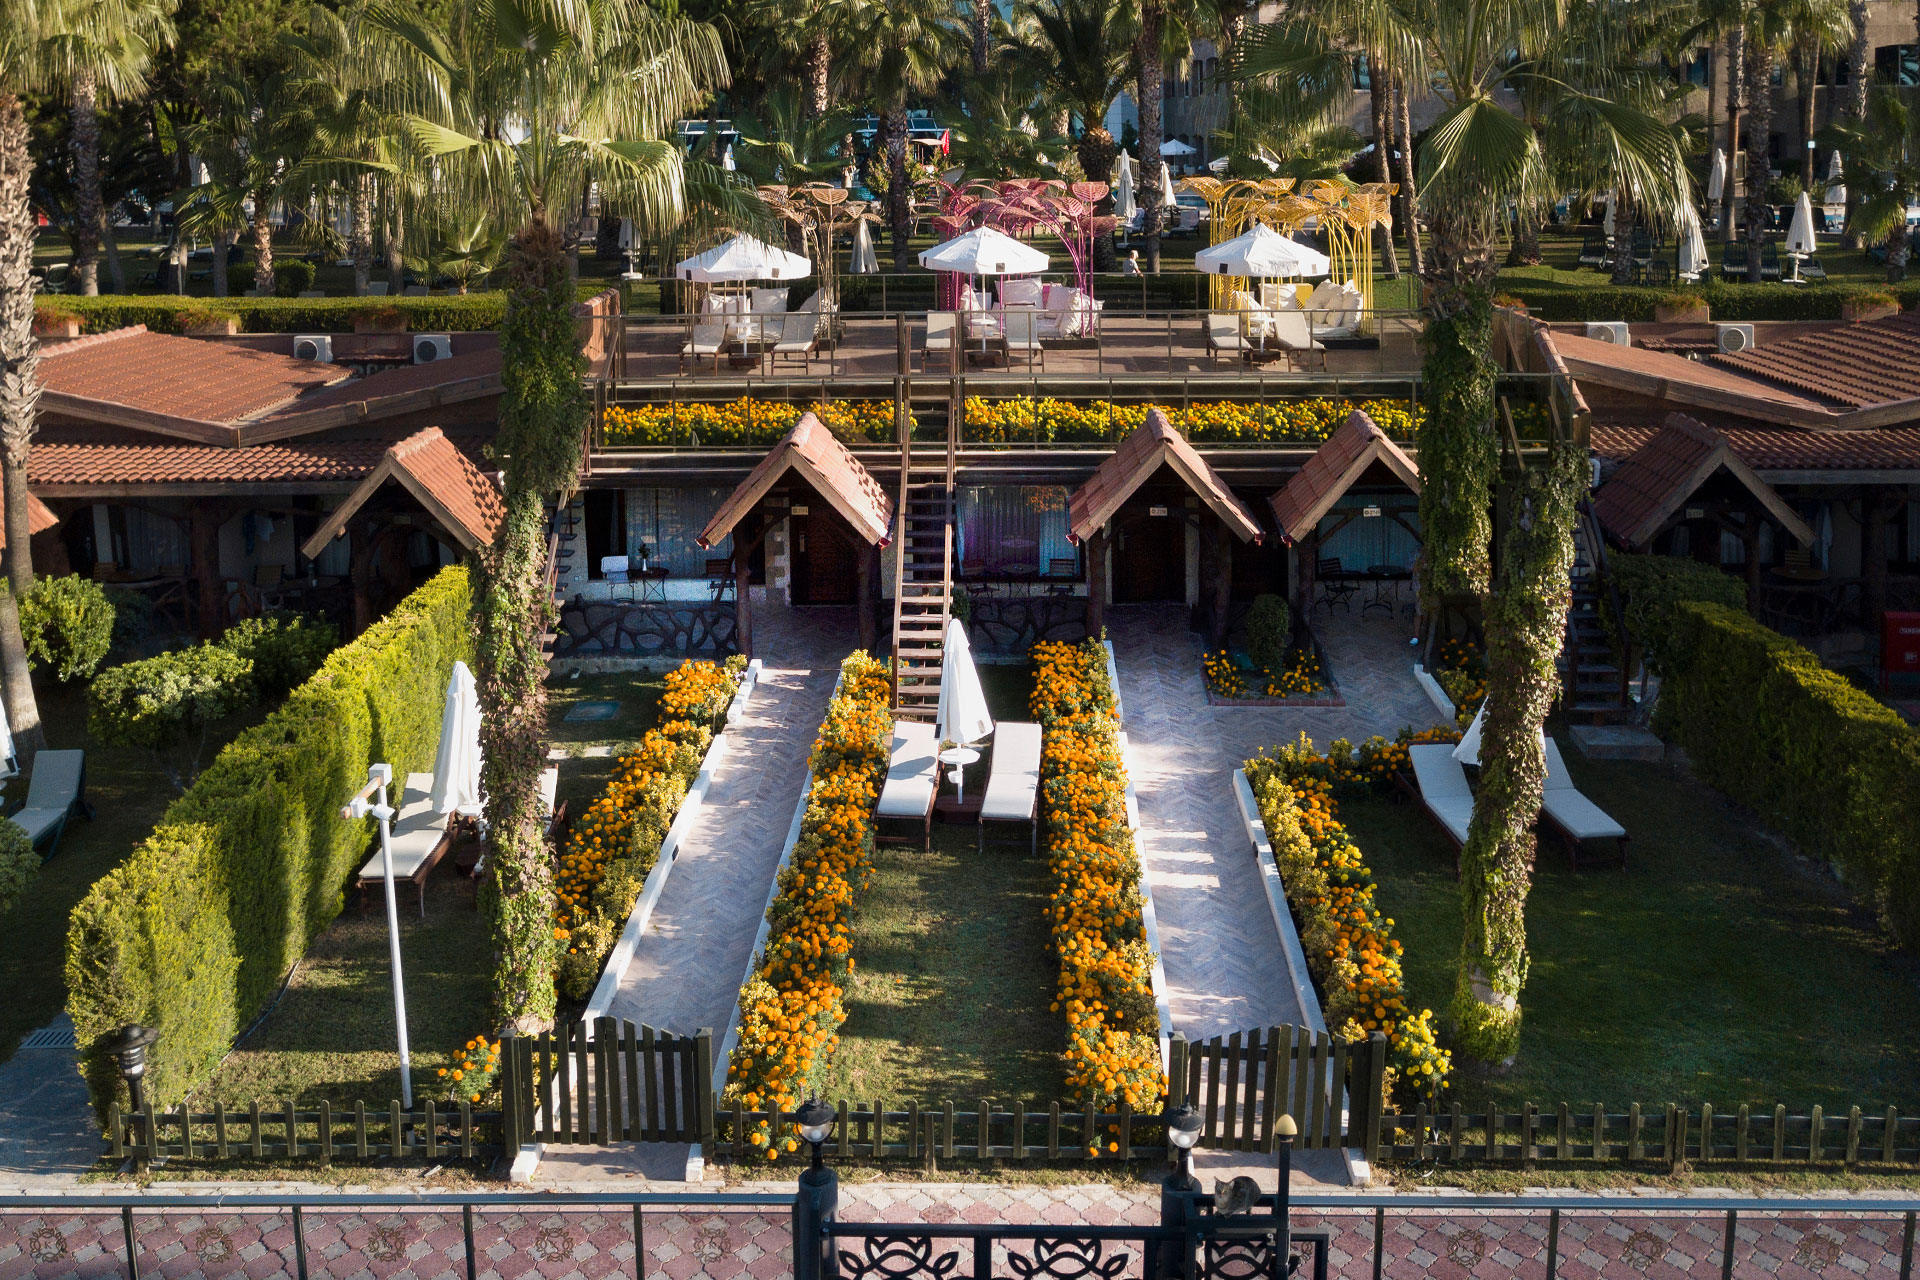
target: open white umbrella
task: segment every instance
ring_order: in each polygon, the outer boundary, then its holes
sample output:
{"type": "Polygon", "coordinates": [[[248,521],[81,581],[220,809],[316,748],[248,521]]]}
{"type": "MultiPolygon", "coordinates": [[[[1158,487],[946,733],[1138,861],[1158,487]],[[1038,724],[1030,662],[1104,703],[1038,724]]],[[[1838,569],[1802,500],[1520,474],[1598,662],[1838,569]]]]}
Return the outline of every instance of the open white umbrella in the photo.
{"type": "MultiPolygon", "coordinates": [[[[1483,723],[1486,712],[1486,703],[1483,701],[1468,729],[1452,753],[1454,759],[1464,764],[1479,766],[1479,750],[1483,723]]],[[[1543,753],[1545,748],[1545,738],[1544,731],[1540,729],[1540,742],[1543,753]]]]}
{"type": "Polygon", "coordinates": [[[990,227],[978,227],[919,254],[919,262],[924,268],[973,276],[997,276],[1034,274],[1045,270],[1050,260],[1045,253],[990,227]]]}
{"type": "Polygon", "coordinates": [[[1679,221],[1679,269],[1682,277],[1696,279],[1710,268],[1701,220],[1689,199],[1682,206],[1679,221]]]}
{"type": "MultiPolygon", "coordinates": [[[[936,714],[936,736],[942,742],[952,742],[964,745],[977,742],[992,734],[995,728],[971,653],[965,627],[958,619],[949,619],[942,652],[942,675],[936,714]]],[[[963,800],[964,768],[963,762],[956,776],[957,795],[963,800]]]]}
{"type": "Polygon", "coordinates": [[[1160,146],[1159,152],[1162,157],[1182,157],[1197,154],[1197,149],[1176,139],[1165,139],[1160,146]]]}
{"type": "Polygon", "coordinates": [[[676,274],[684,281],[707,283],[741,283],[758,280],[793,280],[806,278],[812,270],[807,258],[743,234],[681,262],[676,267],[676,274]]]}
{"type": "Polygon", "coordinates": [[[1723,198],[1727,173],[1727,159],[1724,151],[1716,146],[1713,152],[1707,183],[1706,195],[1709,202],[1717,202],[1723,198]]]}
{"type": "Polygon", "coordinates": [[[1326,255],[1257,222],[1245,233],[1196,253],[1195,268],[1203,273],[1245,277],[1293,277],[1306,278],[1324,276],[1330,272],[1330,261],[1326,255]]]}
{"type": "Polygon", "coordinates": [[[857,274],[873,274],[878,272],[877,256],[870,231],[870,224],[863,218],[856,222],[850,272],[857,274]]]}
{"type": "Polygon", "coordinates": [[[480,715],[473,675],[464,662],[455,661],[446,692],[439,743],[429,797],[434,812],[443,814],[457,812],[467,815],[478,814],[481,806],[480,783],[481,753],[479,741],[480,715]]]}
{"type": "Polygon", "coordinates": [[[1120,227],[1125,227],[1130,223],[1138,209],[1135,192],[1134,162],[1128,154],[1122,151],[1116,158],[1113,182],[1114,204],[1114,215],[1120,227]]]}

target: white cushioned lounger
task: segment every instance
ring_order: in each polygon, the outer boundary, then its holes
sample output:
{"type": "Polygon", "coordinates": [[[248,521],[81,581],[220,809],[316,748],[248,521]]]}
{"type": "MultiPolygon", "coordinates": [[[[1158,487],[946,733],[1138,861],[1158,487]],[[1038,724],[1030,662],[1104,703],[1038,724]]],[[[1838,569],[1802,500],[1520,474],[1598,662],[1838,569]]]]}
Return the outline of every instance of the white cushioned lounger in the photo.
{"type": "Polygon", "coordinates": [[[1037,804],[1043,732],[1038,724],[1022,722],[1000,722],[995,729],[991,772],[980,810],[981,840],[984,844],[984,824],[988,822],[1028,823],[1034,826],[1034,840],[1037,844],[1037,804]]]}
{"type": "MultiPolygon", "coordinates": [[[[938,781],[937,741],[934,726],[930,723],[896,720],[894,728],[888,773],[877,806],[877,816],[882,822],[911,820],[920,827],[923,843],[930,843],[930,827],[938,781]]],[[[883,826],[879,838],[887,840],[883,826]]]]}
{"type": "Polygon", "coordinates": [[[1464,845],[1473,811],[1474,800],[1462,766],[1453,756],[1453,744],[1415,744],[1409,747],[1410,762],[1420,791],[1423,805],[1457,845],[1464,845]]]}
{"type": "Polygon", "coordinates": [[[1619,853],[1621,864],[1625,865],[1625,842],[1629,838],[1626,829],[1574,786],[1556,743],[1550,736],[1546,742],[1547,775],[1544,783],[1542,814],[1564,839],[1576,867],[1579,862],[1580,845],[1584,842],[1612,839],[1621,842],[1619,853]]]}
{"type": "MultiPolygon", "coordinates": [[[[433,812],[429,795],[435,778],[429,773],[409,773],[406,778],[401,807],[392,821],[390,837],[394,881],[411,880],[419,887],[420,908],[423,919],[426,879],[451,842],[450,816],[433,812]]],[[[357,880],[363,889],[381,884],[384,879],[383,855],[377,846],[360,870],[357,880]]]]}

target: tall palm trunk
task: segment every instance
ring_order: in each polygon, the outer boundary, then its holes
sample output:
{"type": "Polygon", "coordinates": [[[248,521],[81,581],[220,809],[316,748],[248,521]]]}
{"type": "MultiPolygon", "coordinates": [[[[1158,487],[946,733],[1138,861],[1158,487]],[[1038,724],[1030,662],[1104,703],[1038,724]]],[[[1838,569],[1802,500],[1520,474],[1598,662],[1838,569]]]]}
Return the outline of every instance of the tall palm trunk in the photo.
{"type": "Polygon", "coordinates": [[[70,94],[71,118],[71,144],[76,205],[75,252],[74,265],[81,295],[97,296],[100,240],[104,219],[99,163],[100,137],[96,78],[89,69],[75,71],[70,94]]]}
{"type": "Polygon", "coordinates": [[[989,67],[991,56],[991,21],[993,14],[993,0],[973,0],[971,11],[971,66],[975,75],[984,75],[989,67]]]}
{"type": "Polygon", "coordinates": [[[1746,146],[1747,162],[1747,192],[1745,201],[1746,239],[1749,248],[1748,281],[1756,283],[1761,280],[1762,252],[1766,237],[1770,196],[1769,145],[1773,111],[1773,98],[1771,82],[1773,52],[1767,39],[1756,39],[1749,42],[1746,59],[1748,110],[1746,146]]]}
{"type": "MultiPolygon", "coordinates": [[[[1375,180],[1384,184],[1393,182],[1392,155],[1394,151],[1390,83],[1382,74],[1382,64],[1376,55],[1369,55],[1369,103],[1373,135],[1375,180]]],[[[1379,224],[1374,231],[1386,274],[1397,277],[1400,273],[1398,255],[1389,226],[1379,224]]]]}
{"type": "Polygon", "coordinates": [[[1420,217],[1415,175],[1409,96],[1404,76],[1395,69],[1391,71],[1395,147],[1399,153],[1399,177],[1404,232],[1408,247],[1408,259],[1411,271],[1417,276],[1424,276],[1424,257],[1419,222],[1420,217]]]}
{"type": "Polygon", "coordinates": [[[1819,49],[1816,43],[1809,41],[1804,43],[1799,61],[1798,76],[1801,95],[1800,106],[1800,137],[1802,156],[1802,186],[1817,204],[1820,193],[1814,192],[1816,151],[1808,144],[1812,141],[1816,126],[1819,49]]]}
{"type": "Polygon", "coordinates": [[[888,106],[886,117],[886,151],[888,178],[888,213],[893,245],[895,271],[902,274],[910,268],[911,184],[908,165],[908,144],[909,128],[905,98],[898,94],[888,106]]]}
{"type": "Polygon", "coordinates": [[[1163,139],[1163,99],[1164,69],[1162,58],[1164,11],[1161,0],[1143,0],[1140,12],[1140,26],[1135,45],[1137,104],[1139,117],[1142,226],[1145,234],[1146,271],[1158,274],[1160,243],[1160,211],[1163,181],[1160,173],[1165,163],[1159,152],[1163,139]]]}
{"type": "Polygon", "coordinates": [[[370,287],[373,251],[373,179],[371,174],[362,173],[354,177],[350,208],[349,255],[352,263],[353,287],[356,296],[367,295],[370,287]]]}
{"type": "Polygon", "coordinates": [[[1742,123],[1742,107],[1745,94],[1745,34],[1743,26],[1735,25],[1726,35],[1727,52],[1725,61],[1727,134],[1726,141],[1727,172],[1723,186],[1720,214],[1722,241],[1730,244],[1734,237],[1734,216],[1737,158],[1740,154],[1740,142],[1742,123]]]}
{"type": "Polygon", "coordinates": [[[830,93],[830,81],[832,50],[827,34],[818,31],[809,39],[806,52],[806,73],[809,98],[809,109],[812,116],[818,118],[826,114],[831,104],[830,93]]]}
{"type": "Polygon", "coordinates": [[[22,766],[45,744],[20,629],[17,599],[32,583],[27,481],[27,462],[37,419],[39,351],[33,332],[34,306],[30,279],[37,226],[28,194],[33,164],[29,146],[29,132],[20,99],[11,92],[0,91],[0,495],[4,496],[5,562],[8,590],[0,591],[0,688],[22,766]]]}
{"type": "Polygon", "coordinates": [[[254,208],[251,223],[254,258],[254,289],[263,296],[274,294],[274,257],[269,202],[265,191],[257,189],[253,194],[254,208]]]}
{"type": "Polygon", "coordinates": [[[1076,145],[1079,160],[1088,181],[1105,182],[1110,180],[1117,159],[1118,147],[1111,133],[1097,122],[1090,122],[1083,129],[1082,134],[1076,145]]]}
{"type": "Polygon", "coordinates": [[[214,297],[225,297],[229,295],[228,249],[235,241],[235,234],[226,228],[214,233],[211,264],[211,278],[214,297]]]}
{"type": "Polygon", "coordinates": [[[1634,221],[1637,215],[1632,192],[1623,185],[1615,184],[1615,230],[1611,271],[1611,284],[1627,285],[1632,283],[1634,260],[1632,250],[1634,221]]]}
{"type": "Polygon", "coordinates": [[[102,227],[103,246],[113,292],[117,295],[125,295],[128,291],[126,276],[111,221],[104,221],[102,227]]]}
{"type": "Polygon", "coordinates": [[[390,193],[392,206],[385,228],[386,251],[385,255],[390,294],[396,296],[404,294],[405,271],[403,250],[405,228],[403,211],[396,193],[390,193]]]}

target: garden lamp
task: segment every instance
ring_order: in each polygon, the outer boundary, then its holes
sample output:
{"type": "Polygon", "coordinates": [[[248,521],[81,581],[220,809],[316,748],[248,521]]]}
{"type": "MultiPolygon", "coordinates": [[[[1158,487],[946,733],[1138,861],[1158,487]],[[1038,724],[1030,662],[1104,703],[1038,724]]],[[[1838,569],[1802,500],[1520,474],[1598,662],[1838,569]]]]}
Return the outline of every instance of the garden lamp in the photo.
{"type": "Polygon", "coordinates": [[[824,1143],[832,1133],[837,1117],[836,1110],[815,1097],[803,1103],[796,1116],[801,1137],[810,1144],[812,1157],[811,1170],[823,1169],[822,1148],[824,1143]]]}
{"type": "Polygon", "coordinates": [[[1192,1190],[1191,1153],[1201,1134],[1203,1123],[1200,1113],[1189,1103],[1184,1103],[1165,1116],[1169,1140],[1179,1153],[1179,1172],[1178,1181],[1187,1189],[1192,1190]]]}
{"type": "Polygon", "coordinates": [[[1296,1123],[1290,1114],[1282,1114],[1276,1122],[1275,1133],[1278,1139],[1278,1213],[1284,1219],[1288,1214],[1292,1151],[1298,1131],[1296,1123]]]}
{"type": "Polygon", "coordinates": [[[157,1029],[127,1023],[112,1034],[110,1046],[128,1086],[132,1108],[135,1112],[144,1111],[143,1080],[147,1067],[147,1052],[160,1036],[157,1029]]]}

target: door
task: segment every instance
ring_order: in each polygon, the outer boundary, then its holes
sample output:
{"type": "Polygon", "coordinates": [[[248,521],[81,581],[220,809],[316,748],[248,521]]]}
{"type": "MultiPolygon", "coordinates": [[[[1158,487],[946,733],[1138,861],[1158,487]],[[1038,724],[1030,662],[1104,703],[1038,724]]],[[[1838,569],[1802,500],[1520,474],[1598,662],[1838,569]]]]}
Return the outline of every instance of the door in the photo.
{"type": "Polygon", "coordinates": [[[1186,522],[1175,508],[1165,516],[1142,515],[1117,523],[1117,539],[1113,559],[1115,603],[1185,602],[1186,522]]]}
{"type": "Polygon", "coordinates": [[[850,605],[855,603],[857,583],[857,552],[849,532],[837,515],[816,504],[803,516],[795,518],[793,598],[795,604],[828,605],[850,605]]]}

